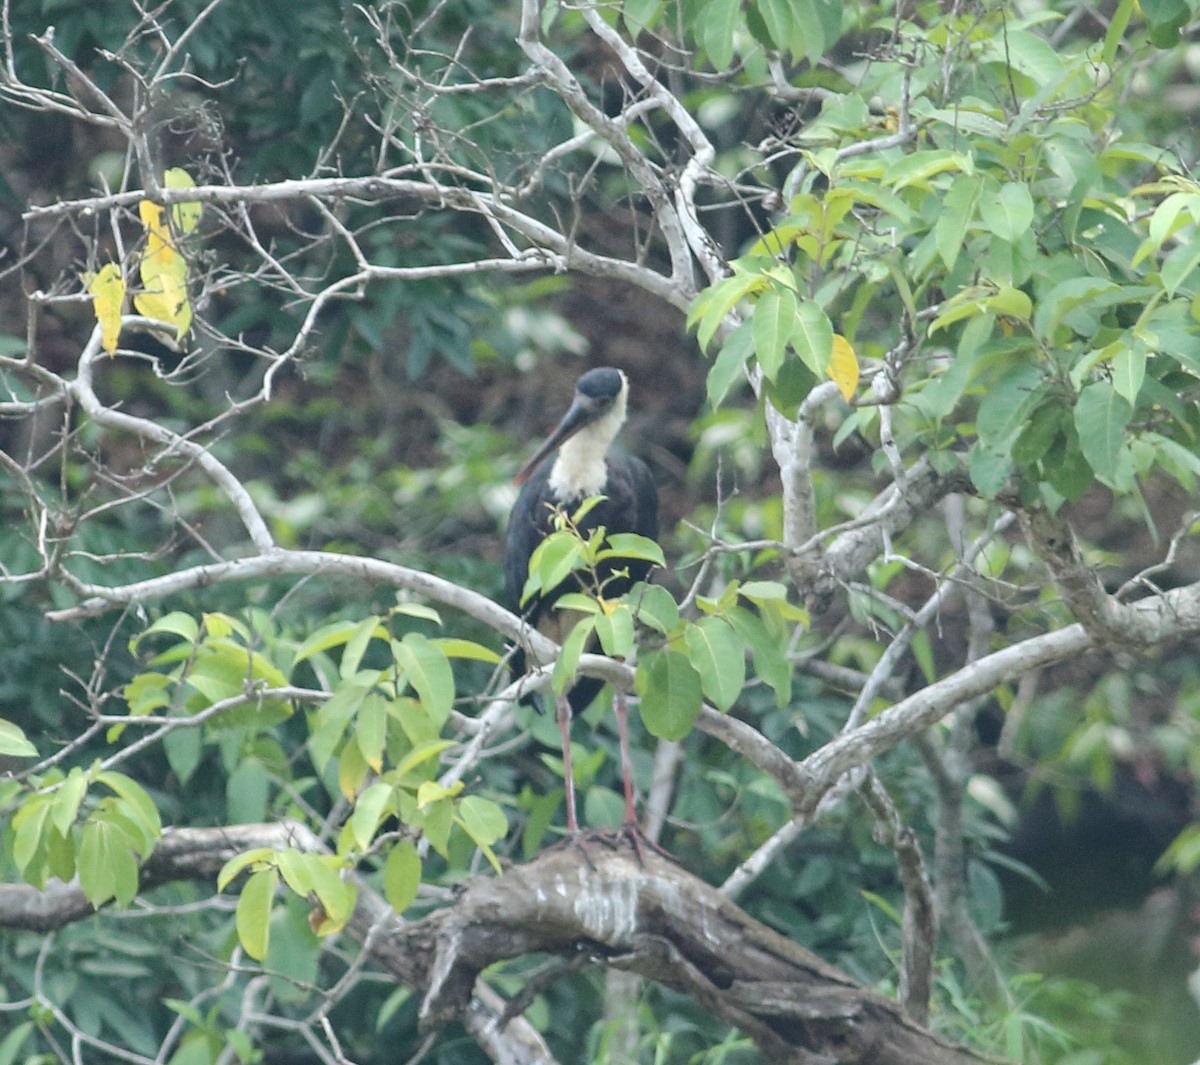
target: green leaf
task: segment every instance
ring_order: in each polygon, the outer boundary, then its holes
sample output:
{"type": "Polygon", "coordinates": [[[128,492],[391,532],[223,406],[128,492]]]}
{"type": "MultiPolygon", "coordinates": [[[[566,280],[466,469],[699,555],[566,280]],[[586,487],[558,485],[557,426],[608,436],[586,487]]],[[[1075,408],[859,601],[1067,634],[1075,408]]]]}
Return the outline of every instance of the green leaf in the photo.
{"type": "MultiPolygon", "coordinates": [[[[1041,298],[1034,320],[1035,330],[1041,338],[1052,343],[1060,324],[1078,308],[1088,306],[1101,307],[1106,306],[1122,295],[1121,287],[1106,279],[1088,276],[1072,278],[1062,281],[1041,298]]],[[[1083,328],[1084,323],[1072,319],[1071,326],[1079,325],[1083,328]]],[[[1090,335],[1090,329],[1083,335],[1090,335]]]]}
{"type": "Polygon", "coordinates": [[[802,301],[797,308],[794,326],[790,338],[792,345],[807,367],[818,377],[824,377],[832,354],[833,344],[833,328],[825,312],[813,302],[802,301]]]}
{"type": "Polygon", "coordinates": [[[426,604],[401,600],[388,612],[393,615],[404,616],[433,622],[441,626],[442,620],[440,614],[436,609],[426,604]]]}
{"type": "Polygon", "coordinates": [[[354,734],[356,742],[365,762],[375,773],[382,772],[382,759],[386,739],[390,702],[378,693],[372,692],[363,700],[356,717],[354,734]]]}
{"type": "Polygon", "coordinates": [[[1155,447],[1159,452],[1158,462],[1190,491],[1194,491],[1196,478],[1200,475],[1200,457],[1169,438],[1150,432],[1142,434],[1141,439],[1155,447]]]}
{"type": "Polygon", "coordinates": [[[437,648],[449,658],[479,661],[491,665],[500,664],[502,657],[490,648],[470,640],[447,637],[435,637],[430,640],[431,645],[437,648]]]}
{"type": "Polygon", "coordinates": [[[68,883],[76,875],[75,833],[59,834],[54,828],[49,828],[44,835],[46,873],[68,883]]]}
{"type": "Polygon", "coordinates": [[[1144,343],[1136,341],[1121,348],[1112,360],[1112,384],[1117,393],[1128,401],[1131,406],[1135,405],[1144,381],[1148,353],[1144,343]]]}
{"type": "Polygon", "coordinates": [[[304,641],[297,650],[294,659],[295,664],[301,662],[315,654],[346,643],[360,627],[360,623],[353,621],[337,621],[321,627],[304,641]]]}
{"type": "Polygon", "coordinates": [[[556,598],[552,608],[562,614],[577,613],[592,616],[599,612],[601,608],[597,599],[581,592],[568,592],[556,598]]]}
{"type": "Polygon", "coordinates": [[[51,801],[53,824],[61,835],[66,836],[74,823],[81,803],[87,792],[88,782],[86,775],[79,767],[74,767],[60,785],[51,801]]]}
{"type": "Polygon", "coordinates": [[[247,824],[260,822],[266,819],[270,788],[270,778],[263,764],[258,758],[248,757],[241,760],[230,773],[226,783],[227,819],[231,824],[247,824]]]}
{"type": "Polygon", "coordinates": [[[1032,312],[1032,302],[1029,296],[1019,289],[1006,285],[1000,287],[997,292],[987,298],[984,302],[985,309],[994,314],[1010,317],[1026,322],[1030,319],[1032,312]]]}
{"type": "Polygon", "coordinates": [[[1023,183],[1009,182],[997,189],[984,189],[979,196],[978,207],[981,221],[986,228],[997,237],[1012,242],[1022,236],[1031,226],[1033,218],[1033,202],[1028,187],[1023,183]]]}
{"type": "Polygon", "coordinates": [[[627,604],[619,603],[612,609],[601,610],[594,616],[595,628],[603,653],[611,657],[623,659],[630,655],[634,644],[633,615],[627,604]]]}
{"type": "Polygon", "coordinates": [[[983,498],[992,499],[1004,487],[1012,470],[1012,459],[1010,450],[1003,447],[989,447],[979,440],[971,448],[969,454],[969,473],[972,482],[983,498]]]}
{"type": "Polygon", "coordinates": [[[35,795],[26,800],[13,816],[12,825],[14,832],[12,851],[13,861],[23,876],[29,876],[42,845],[43,833],[50,822],[51,808],[51,799],[47,796],[35,795]]]}
{"type": "Polygon", "coordinates": [[[447,857],[450,831],[453,826],[453,807],[449,797],[431,804],[428,808],[423,810],[422,832],[431,847],[442,857],[447,857]]]}
{"type": "Polygon", "coordinates": [[[363,680],[343,684],[318,710],[315,717],[315,724],[310,733],[308,744],[313,763],[318,772],[322,772],[342,738],[348,725],[373,686],[363,680]]]}
{"type": "Polygon", "coordinates": [[[1173,248],[1162,264],[1160,276],[1167,296],[1173,298],[1189,279],[1200,265],[1200,247],[1193,240],[1173,248]]]}
{"type": "Polygon", "coordinates": [[[886,173],[887,182],[896,192],[912,184],[925,189],[929,187],[929,179],[941,173],[952,170],[969,174],[973,172],[973,164],[969,156],[949,150],[934,149],[915,151],[888,166],[886,173]]]}
{"type": "Polygon", "coordinates": [[[982,184],[979,178],[973,175],[961,174],[956,176],[942,200],[941,209],[934,228],[935,240],[939,254],[948,270],[953,270],[958,255],[962,248],[982,190],[982,184]]]}
{"type": "Polygon", "coordinates": [[[1058,436],[1048,450],[1042,465],[1045,477],[1056,492],[1068,501],[1076,501],[1089,489],[1094,481],[1093,471],[1081,452],[1073,421],[1067,421],[1064,427],[1065,431],[1058,436]]]}
{"type": "Polygon", "coordinates": [[[88,901],[96,908],[114,898],[120,905],[127,905],[136,893],[137,879],[137,864],[131,844],[135,842],[117,820],[97,816],[87,821],[82,829],[77,860],[77,869],[80,885],[88,901]]]}
{"type": "Polygon", "coordinates": [[[272,867],[252,874],[242,889],[236,908],[235,921],[239,941],[248,955],[258,961],[265,959],[269,943],[270,923],[270,912],[279,879],[279,872],[272,867]]]}
{"type": "Polygon", "coordinates": [[[181,612],[172,612],[154,622],[140,634],[132,639],[130,645],[130,653],[135,653],[140,642],[148,636],[158,633],[167,633],[179,636],[187,643],[194,644],[199,636],[199,625],[195,618],[188,614],[181,612]]]}
{"type": "Polygon", "coordinates": [[[530,573],[523,590],[521,602],[525,603],[534,593],[547,592],[555,588],[583,561],[584,547],[577,535],[567,530],[560,530],[550,534],[537,545],[530,559],[530,573]]]}
{"type": "Polygon", "coordinates": [[[329,935],[341,929],[352,914],[357,898],[357,888],[353,883],[342,879],[341,874],[343,863],[341,859],[332,855],[311,854],[306,856],[314,891],[327,917],[317,931],[319,935],[329,935]]]}
{"type": "Polygon", "coordinates": [[[219,872],[217,879],[217,890],[222,891],[244,870],[254,865],[274,862],[276,852],[269,848],[258,848],[242,853],[228,860],[219,872]]]}
{"type": "Polygon", "coordinates": [[[788,596],[788,588],[782,583],[777,581],[759,580],[752,580],[741,583],[737,589],[738,594],[754,602],[760,602],[768,600],[786,600],[788,596]]]}
{"type": "MultiPolygon", "coordinates": [[[[0,1065],[15,1065],[22,1048],[34,1030],[34,1023],[30,1021],[24,1021],[13,1028],[0,1042],[0,1065]]],[[[28,1062],[34,1060],[31,1056],[26,1056],[21,1059],[28,1062]]]]}
{"type": "Polygon", "coordinates": [[[689,658],[699,675],[704,695],[723,711],[727,711],[737,699],[745,683],[745,650],[733,629],[724,619],[715,616],[703,618],[685,629],[685,641],[689,658]]]}
{"type": "Polygon", "coordinates": [[[397,643],[393,641],[393,650],[398,664],[403,669],[405,678],[417,693],[422,704],[435,722],[440,726],[448,718],[454,700],[455,688],[453,673],[445,654],[426,638],[418,633],[408,633],[397,643]]]}
{"type": "MultiPolygon", "coordinates": [[[[251,651],[232,640],[223,638],[203,642],[198,648],[195,662],[186,678],[188,684],[210,704],[244,693],[248,682],[262,681],[271,688],[287,686],[287,678],[261,654],[251,651]]],[[[229,712],[228,723],[243,724],[252,720],[262,722],[269,713],[275,720],[283,720],[291,713],[286,701],[276,699],[263,702],[261,706],[253,704],[229,712]]]]}
{"type": "Polygon", "coordinates": [[[557,696],[562,696],[575,680],[579,659],[595,629],[597,615],[589,614],[580,619],[572,628],[562,646],[562,651],[555,663],[551,683],[552,689],[557,696]]]}
{"type": "Polygon", "coordinates": [[[393,773],[389,773],[389,779],[392,775],[397,781],[406,782],[406,777],[415,769],[431,759],[436,757],[445,750],[455,745],[455,741],[442,739],[437,739],[416,745],[399,763],[393,773]]]}
{"type": "Polygon", "coordinates": [[[22,729],[8,720],[0,719],[0,754],[18,757],[32,757],[37,755],[37,748],[27,740],[22,729]]]}
{"type": "Polygon", "coordinates": [[[988,388],[980,402],[976,423],[979,440],[991,449],[1002,449],[1013,441],[1025,426],[1030,412],[1041,400],[1042,371],[1037,365],[1020,364],[1009,369],[992,387],[988,388]]]}
{"type": "Polygon", "coordinates": [[[366,781],[370,771],[357,745],[353,743],[347,743],[342,750],[336,764],[338,788],[346,800],[352,802],[366,781]]]}
{"type": "Polygon", "coordinates": [[[1064,420],[1067,416],[1067,409],[1057,402],[1048,402],[1041,405],[1029,415],[1023,428],[1012,446],[1012,457],[1015,464],[1025,465],[1031,464],[1041,460],[1059,432],[1064,420]]]}
{"type": "Polygon", "coordinates": [[[384,866],[383,874],[384,896],[397,914],[402,913],[416,899],[421,882],[422,862],[415,846],[410,840],[401,840],[390,850],[384,866]]]}
{"type": "Polygon", "coordinates": [[[369,643],[374,637],[386,641],[390,634],[379,616],[369,616],[356,624],[353,632],[347,640],[339,668],[341,679],[346,680],[358,672],[361,661],[369,643]]]}
{"type": "MultiPolygon", "coordinates": [[[[701,40],[712,64],[719,72],[728,69],[733,58],[735,35],[740,15],[740,0],[711,0],[702,11],[699,22],[701,40]]],[[[626,3],[625,13],[626,21],[630,19],[629,4],[626,3]]]]}
{"type": "Polygon", "coordinates": [[[1147,226],[1147,232],[1152,248],[1159,248],[1178,229],[1195,218],[1195,206],[1196,196],[1192,193],[1176,192],[1169,195],[1155,208],[1147,226]]]}
{"type": "Polygon", "coordinates": [[[249,633],[244,624],[229,615],[219,612],[207,612],[202,615],[204,638],[201,642],[211,642],[227,638],[236,633],[245,641],[249,639],[249,633]]]}
{"type": "Polygon", "coordinates": [[[790,704],[792,689],[792,669],[787,657],[787,647],[772,635],[761,618],[743,607],[735,606],[728,611],[725,616],[740,638],[750,649],[756,674],[775,691],[777,704],[782,710],[790,704]]]}
{"type": "Polygon", "coordinates": [[[751,322],[742,322],[730,335],[722,346],[706,379],[707,400],[714,410],[721,405],[736,381],[743,378],[745,366],[754,348],[751,322]]]}
{"type": "Polygon", "coordinates": [[[158,810],[150,796],[140,784],[123,774],[111,771],[103,771],[96,774],[95,781],[109,788],[122,798],[127,806],[129,813],[140,829],[143,839],[150,846],[141,848],[142,859],[148,856],[154,842],[160,838],[162,833],[161,819],[158,810]]]}
{"type": "Polygon", "coordinates": [[[702,693],[700,676],[685,655],[671,650],[641,656],[637,672],[636,688],[640,697],[639,712],[648,731],[658,739],[681,740],[691,729],[702,705],[702,693]]]}
{"type": "Polygon", "coordinates": [[[792,292],[785,288],[772,288],[760,296],[754,307],[751,323],[755,354],[764,373],[770,379],[774,379],[783,361],[787,343],[796,324],[798,307],[796,298],[792,292]]]}
{"type": "Polygon", "coordinates": [[[501,807],[490,800],[477,796],[465,796],[457,805],[457,818],[472,840],[481,846],[487,846],[505,837],[509,828],[506,816],[501,807]]]}
{"type": "Polygon", "coordinates": [[[706,351],[710,342],[729,314],[741,299],[754,292],[764,289],[768,283],[761,273],[740,272],[719,282],[700,294],[694,302],[689,312],[688,321],[689,326],[695,323],[698,314],[697,338],[702,351],[706,351]]]}
{"type": "Polygon", "coordinates": [[[1099,479],[1112,487],[1117,478],[1118,457],[1123,446],[1125,429],[1132,414],[1132,407],[1128,400],[1116,392],[1108,381],[1097,381],[1085,387],[1080,394],[1075,408],[1074,421],[1083,455],[1099,479]]]}
{"type": "Polygon", "coordinates": [[[633,608],[638,622],[663,634],[669,634],[680,622],[679,608],[671,594],[664,588],[658,585],[645,584],[638,591],[627,596],[627,600],[633,608]]]}
{"type": "Polygon", "coordinates": [[[781,51],[788,49],[792,39],[793,25],[790,6],[787,0],[757,0],[757,8],[774,46],[781,51]]]}
{"type": "Polygon", "coordinates": [[[1170,48],[1179,43],[1179,30],[1186,22],[1189,16],[1190,8],[1186,0],[1141,0],[1140,5],[1150,27],[1151,42],[1160,48],[1170,48]]]}
{"type": "Polygon", "coordinates": [[[310,860],[309,854],[290,848],[273,853],[274,863],[278,869],[287,887],[300,898],[306,898],[313,889],[310,860]]]}
{"type": "Polygon", "coordinates": [[[788,0],[792,16],[792,33],[788,47],[796,60],[806,59],[815,66],[829,46],[835,42],[841,27],[841,5],[840,0],[831,3],[826,0],[788,0]]]}
{"type": "Polygon", "coordinates": [[[169,686],[173,683],[172,678],[162,673],[150,672],[137,675],[124,688],[123,695],[133,716],[145,716],[170,704],[169,686]]]}
{"type": "Polygon", "coordinates": [[[912,653],[920,668],[927,684],[933,684],[937,678],[937,672],[931,643],[927,629],[921,629],[914,633],[911,645],[912,653]]]}
{"type": "Polygon", "coordinates": [[[375,781],[357,798],[350,821],[350,825],[354,838],[360,849],[365,850],[369,847],[382,820],[388,813],[393,812],[390,808],[394,794],[393,786],[382,781],[375,781]]]}
{"type": "Polygon", "coordinates": [[[799,357],[793,354],[785,358],[774,380],[768,379],[764,380],[768,401],[790,420],[795,419],[801,404],[808,396],[819,380],[799,357]]]}
{"type": "Polygon", "coordinates": [[[614,558],[626,558],[647,561],[662,567],[667,565],[662,549],[658,543],[650,538],[633,533],[613,533],[605,539],[609,546],[596,553],[595,562],[605,561],[614,558]]]}

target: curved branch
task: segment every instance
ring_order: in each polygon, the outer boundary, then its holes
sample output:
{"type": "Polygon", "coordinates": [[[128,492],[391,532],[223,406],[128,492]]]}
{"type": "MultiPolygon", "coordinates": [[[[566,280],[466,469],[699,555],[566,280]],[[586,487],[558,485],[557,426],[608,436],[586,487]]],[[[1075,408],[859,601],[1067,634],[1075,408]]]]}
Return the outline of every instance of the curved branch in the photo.
{"type": "Polygon", "coordinates": [[[836,737],[802,761],[798,768],[809,776],[810,790],[802,801],[801,810],[810,811],[843,774],[867,763],[903,740],[932,725],[963,702],[984,694],[1017,676],[1079,654],[1093,646],[1094,642],[1082,625],[1076,624],[1057,631],[1034,637],[981,658],[895,704],[856,729],[836,737]]]}
{"type": "Polygon", "coordinates": [[[1085,561],[1071,525],[1066,519],[1041,507],[1020,511],[1021,524],[1028,543],[1047,568],[1064,601],[1078,620],[1099,645],[1114,649],[1147,649],[1200,632],[1200,585],[1192,584],[1130,603],[1123,603],[1107,592],[1095,569],[1085,561]]]}
{"type": "Polygon", "coordinates": [[[826,539],[831,531],[817,534],[788,560],[789,573],[812,610],[824,609],[842,584],[863,572],[883,551],[887,540],[905,529],[948,495],[972,490],[964,462],[959,461],[947,470],[938,470],[928,458],[922,458],[909,471],[903,482],[894,483],[877,496],[861,515],[842,532],[821,552],[816,544],[826,539]]]}
{"type": "Polygon", "coordinates": [[[121,606],[150,602],[185,591],[226,583],[291,575],[338,576],[406,590],[460,610],[544,658],[552,657],[557,645],[522,623],[521,619],[487,597],[429,573],[377,559],[318,551],[277,549],[267,554],[191,567],[130,584],[110,587],[85,583],[76,579],[72,582],[85,601],[75,606],[46,612],[49,621],[71,621],[98,616],[121,606]]]}
{"type": "Polygon", "coordinates": [[[97,424],[126,432],[161,445],[165,448],[164,457],[177,453],[197,463],[219,487],[232,504],[256,548],[263,553],[274,549],[274,540],[261,514],[241,481],[205,447],[149,419],[134,416],[107,406],[100,401],[93,388],[93,367],[101,349],[101,329],[96,325],[81,355],[77,379],[67,387],[82,408],[97,424]]]}

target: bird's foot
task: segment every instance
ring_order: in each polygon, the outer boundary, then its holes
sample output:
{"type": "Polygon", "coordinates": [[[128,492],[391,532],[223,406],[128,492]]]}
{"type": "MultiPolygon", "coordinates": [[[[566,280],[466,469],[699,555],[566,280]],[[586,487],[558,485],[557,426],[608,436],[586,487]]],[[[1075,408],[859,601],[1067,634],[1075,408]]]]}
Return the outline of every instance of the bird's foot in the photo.
{"type": "Polygon", "coordinates": [[[624,822],[618,829],[594,829],[580,832],[572,836],[565,837],[557,846],[573,841],[587,859],[590,866],[594,869],[595,865],[588,853],[588,845],[599,844],[613,851],[617,851],[624,845],[632,848],[641,866],[645,867],[647,851],[652,851],[661,857],[677,862],[673,855],[646,835],[638,822],[624,822]]]}
{"type": "Polygon", "coordinates": [[[596,845],[601,845],[612,851],[618,851],[624,844],[632,848],[641,866],[645,867],[647,851],[651,851],[673,863],[677,863],[675,856],[647,836],[639,824],[634,821],[624,823],[617,829],[592,829],[569,831],[545,849],[551,850],[573,847],[580,853],[592,871],[597,871],[597,866],[589,850],[596,845]]]}
{"type": "Polygon", "coordinates": [[[547,850],[553,850],[569,848],[574,848],[581,854],[588,866],[593,872],[597,871],[597,867],[588,849],[588,843],[596,841],[598,834],[590,831],[582,831],[577,829],[568,832],[552,844],[548,845],[547,850]]]}
{"type": "Polygon", "coordinates": [[[625,821],[618,831],[615,838],[627,840],[632,846],[637,856],[640,865],[645,866],[646,849],[652,850],[659,856],[675,862],[675,857],[658,843],[647,836],[637,821],[625,821]]]}

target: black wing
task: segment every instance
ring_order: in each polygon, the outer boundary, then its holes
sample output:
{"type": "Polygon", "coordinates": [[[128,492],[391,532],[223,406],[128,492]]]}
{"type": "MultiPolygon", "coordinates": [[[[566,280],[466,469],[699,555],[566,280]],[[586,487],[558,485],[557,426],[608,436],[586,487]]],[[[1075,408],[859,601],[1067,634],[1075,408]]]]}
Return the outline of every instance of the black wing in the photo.
{"type": "Polygon", "coordinates": [[[549,459],[536,469],[523,486],[510,517],[507,531],[505,561],[505,591],[506,605],[515,613],[523,613],[520,602],[521,594],[528,576],[529,561],[537,546],[553,529],[552,517],[555,500],[549,486],[549,475],[554,460],[549,459]]]}
{"type": "MultiPolygon", "coordinates": [[[[529,561],[538,544],[554,529],[554,508],[563,507],[569,511],[577,502],[560,505],[549,486],[549,476],[554,460],[548,459],[526,480],[510,518],[506,542],[505,569],[507,605],[534,627],[559,595],[584,587],[581,581],[572,576],[555,588],[538,594],[522,607],[519,600],[528,576],[529,561]]],[[[617,452],[610,452],[603,500],[589,511],[579,528],[582,536],[603,525],[609,534],[631,532],[656,540],[658,535],[658,493],[649,469],[640,459],[617,452]]],[[[605,596],[616,597],[647,576],[651,564],[638,560],[618,560],[601,565],[599,574],[605,596]]],[[[573,710],[578,711],[587,706],[603,685],[595,678],[580,678],[568,695],[573,710]]],[[[514,677],[524,673],[524,656],[518,649],[511,664],[514,677]]]]}

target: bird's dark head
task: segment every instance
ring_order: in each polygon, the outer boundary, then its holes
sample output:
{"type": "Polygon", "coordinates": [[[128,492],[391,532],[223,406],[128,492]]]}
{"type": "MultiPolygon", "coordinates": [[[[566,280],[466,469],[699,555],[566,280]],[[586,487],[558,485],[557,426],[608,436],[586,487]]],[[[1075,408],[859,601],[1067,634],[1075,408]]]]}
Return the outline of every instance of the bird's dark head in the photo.
{"type": "Polygon", "coordinates": [[[600,367],[588,371],[579,378],[576,384],[576,398],[583,397],[595,404],[600,405],[613,403],[621,393],[627,391],[628,383],[623,372],[611,367],[600,367]]]}
{"type": "Polygon", "coordinates": [[[623,372],[611,367],[599,367],[586,372],[577,380],[573,402],[562,420],[517,476],[514,481],[521,485],[543,459],[566,441],[591,425],[605,438],[601,451],[616,433],[624,419],[629,382],[623,372]]]}

